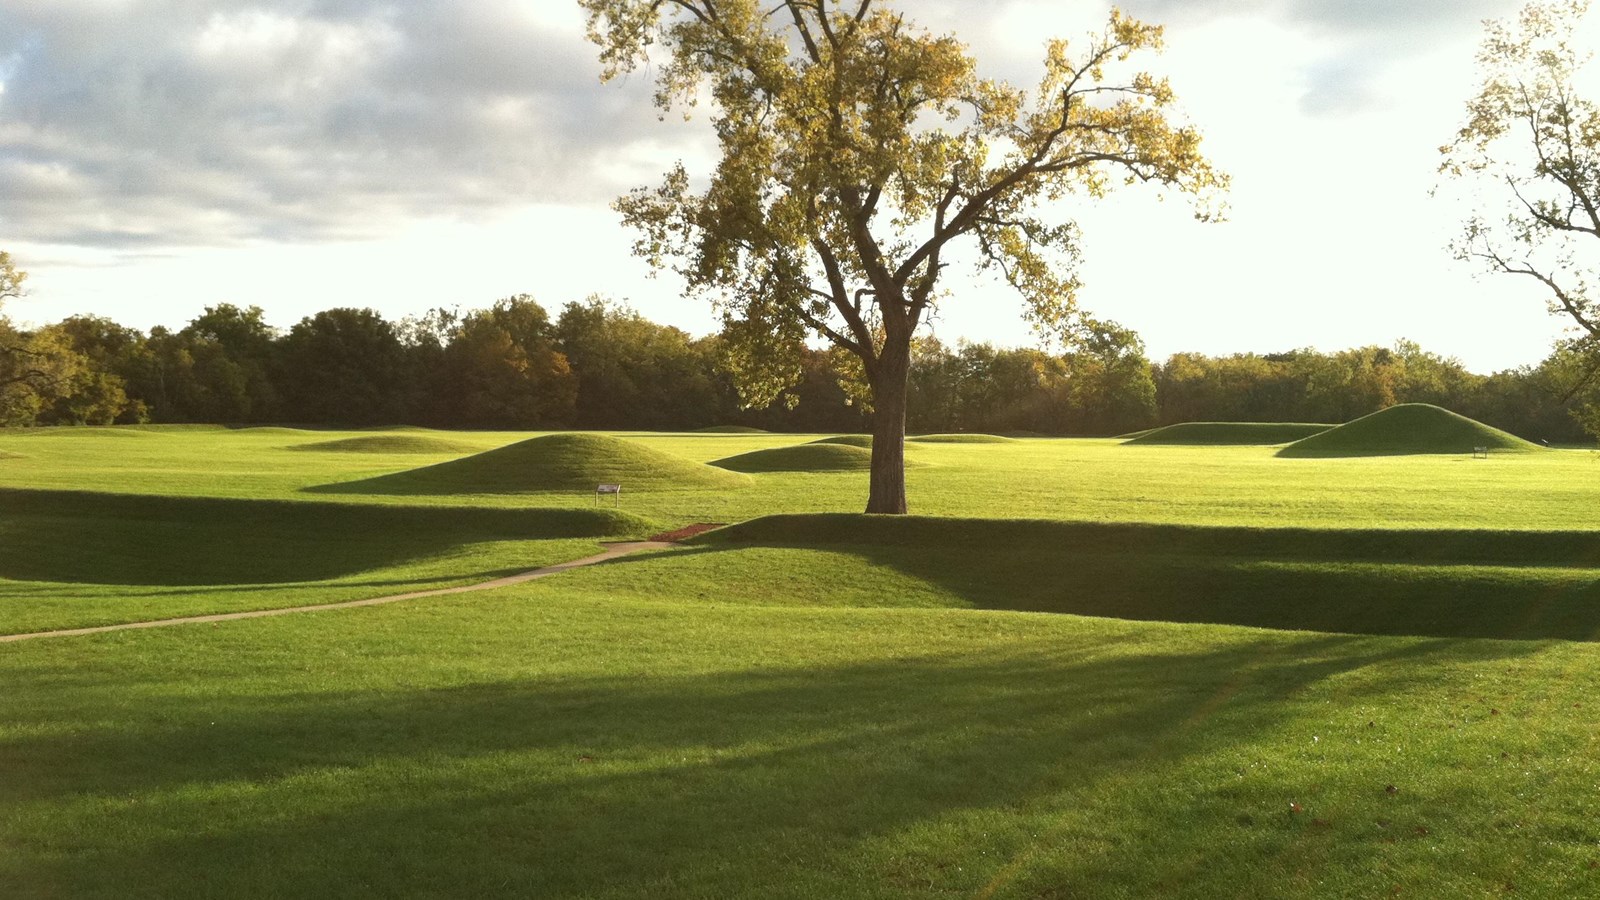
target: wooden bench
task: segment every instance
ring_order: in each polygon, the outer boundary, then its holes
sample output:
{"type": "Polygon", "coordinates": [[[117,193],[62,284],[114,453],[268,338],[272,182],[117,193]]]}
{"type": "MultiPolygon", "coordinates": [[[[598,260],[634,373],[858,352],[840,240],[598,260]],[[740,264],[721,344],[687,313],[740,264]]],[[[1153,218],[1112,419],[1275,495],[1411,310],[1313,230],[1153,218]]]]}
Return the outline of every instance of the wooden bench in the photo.
{"type": "Polygon", "coordinates": [[[1473,458],[1478,459],[1488,459],[1490,456],[1490,448],[1482,446],[1474,447],[1473,454],[1473,458]]]}
{"type": "Polygon", "coordinates": [[[620,496],[622,488],[621,484],[598,484],[596,490],[596,504],[600,505],[603,496],[608,495],[614,495],[616,506],[620,507],[620,496]]]}

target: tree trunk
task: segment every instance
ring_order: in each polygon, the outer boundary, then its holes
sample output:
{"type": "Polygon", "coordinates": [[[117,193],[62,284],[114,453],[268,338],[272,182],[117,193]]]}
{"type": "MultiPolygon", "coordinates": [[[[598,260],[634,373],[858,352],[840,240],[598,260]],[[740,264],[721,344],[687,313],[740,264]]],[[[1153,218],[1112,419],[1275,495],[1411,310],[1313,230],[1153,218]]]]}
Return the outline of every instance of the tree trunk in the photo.
{"type": "Polygon", "coordinates": [[[909,342],[897,352],[886,351],[880,361],[873,385],[874,421],[869,496],[866,512],[870,514],[907,514],[904,455],[909,363],[909,342]]]}

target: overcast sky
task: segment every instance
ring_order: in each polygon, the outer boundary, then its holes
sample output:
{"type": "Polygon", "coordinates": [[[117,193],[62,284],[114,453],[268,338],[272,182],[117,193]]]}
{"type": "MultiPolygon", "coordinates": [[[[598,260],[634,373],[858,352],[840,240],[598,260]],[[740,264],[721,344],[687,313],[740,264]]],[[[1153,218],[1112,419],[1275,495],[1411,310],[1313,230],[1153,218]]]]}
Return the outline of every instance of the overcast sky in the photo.
{"type": "MultiPolygon", "coordinates": [[[[260,304],[280,327],[328,306],[371,306],[395,318],[437,306],[474,306],[526,291],[551,308],[595,292],[627,300],[651,318],[705,334],[714,324],[703,303],[681,299],[673,276],[651,279],[607,204],[630,187],[653,182],[677,158],[707,168],[707,122],[658,121],[645,76],[603,86],[575,4],[553,0],[0,0],[0,242],[32,276],[32,294],[6,311],[33,323],[89,311],[135,326],[181,325],[211,303],[260,304]]],[[[1482,372],[1538,361],[1561,330],[1537,292],[1518,282],[1477,276],[1445,250],[1465,211],[1452,201],[1430,198],[1439,152],[1461,122],[1483,18],[1514,14],[1516,0],[1126,0],[1125,10],[1168,25],[1168,52],[1152,64],[1171,78],[1188,117],[1203,129],[1211,157],[1234,177],[1228,223],[1199,225],[1182,203],[1127,191],[1098,208],[1067,210],[1086,230],[1085,308],[1138,329],[1156,359],[1184,349],[1216,354],[1416,341],[1482,372]]],[[[1109,5],[1077,0],[924,0],[902,4],[921,24],[958,33],[989,73],[1032,86],[1046,36],[1080,34],[1103,20],[1109,5]]],[[[1016,299],[991,283],[959,275],[935,328],[939,337],[1029,343],[1016,299]]]]}

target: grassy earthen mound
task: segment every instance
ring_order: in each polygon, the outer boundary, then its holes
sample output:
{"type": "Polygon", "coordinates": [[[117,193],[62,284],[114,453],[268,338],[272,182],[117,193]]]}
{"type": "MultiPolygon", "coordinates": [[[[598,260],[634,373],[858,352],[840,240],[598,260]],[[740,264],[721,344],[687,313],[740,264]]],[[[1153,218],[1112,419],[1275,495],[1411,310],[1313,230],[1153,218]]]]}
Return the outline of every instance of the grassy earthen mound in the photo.
{"type": "Polygon", "coordinates": [[[1278,455],[1284,457],[1341,457],[1446,454],[1469,454],[1480,448],[1501,452],[1522,452],[1542,449],[1533,443],[1445,409],[1427,404],[1401,404],[1355,420],[1345,425],[1302,439],[1280,450],[1278,455]]]}
{"type": "Polygon", "coordinates": [[[1176,424],[1137,433],[1128,437],[1124,443],[1133,444],[1208,446],[1242,446],[1283,444],[1301,440],[1331,430],[1336,426],[1327,424],[1293,423],[1200,422],[1176,424]]]}
{"type": "Polygon", "coordinates": [[[476,445],[417,435],[392,434],[366,436],[317,442],[295,445],[288,449],[300,451],[381,454],[456,454],[471,453],[482,449],[476,445]]]}
{"type": "Polygon", "coordinates": [[[862,448],[870,450],[873,444],[873,435],[859,434],[851,434],[824,438],[811,442],[815,445],[838,445],[862,448]]]}
{"type": "Polygon", "coordinates": [[[718,425],[697,429],[694,433],[711,434],[764,434],[768,432],[763,429],[748,426],[734,425],[718,425]]]}
{"type": "Polygon", "coordinates": [[[868,471],[871,465],[871,450],[862,447],[836,443],[809,443],[800,445],[759,450],[715,461],[711,465],[736,472],[751,473],[868,471]]]}
{"type": "Polygon", "coordinates": [[[50,438],[100,437],[115,438],[149,438],[151,433],[135,426],[88,426],[66,425],[64,426],[48,426],[26,427],[6,430],[5,434],[9,437],[50,438]]]}
{"type": "Polygon", "coordinates": [[[1015,439],[998,435],[973,433],[975,434],[940,434],[922,435],[907,437],[907,441],[920,443],[971,444],[990,444],[1015,442],[1015,439]]]}
{"type": "Polygon", "coordinates": [[[617,438],[592,434],[556,434],[534,438],[462,458],[348,484],[330,486],[323,490],[391,494],[483,494],[570,491],[593,491],[599,483],[620,483],[627,492],[738,487],[748,483],[747,477],[617,438]]]}

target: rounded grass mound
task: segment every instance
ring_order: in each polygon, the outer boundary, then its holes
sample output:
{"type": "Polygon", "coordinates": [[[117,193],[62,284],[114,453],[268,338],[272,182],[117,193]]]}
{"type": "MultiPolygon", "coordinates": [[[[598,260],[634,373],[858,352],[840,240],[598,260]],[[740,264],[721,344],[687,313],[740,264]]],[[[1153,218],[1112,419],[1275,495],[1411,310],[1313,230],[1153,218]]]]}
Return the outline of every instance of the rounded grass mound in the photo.
{"type": "Polygon", "coordinates": [[[482,449],[475,445],[419,435],[390,434],[366,436],[294,445],[288,449],[300,451],[385,454],[454,454],[471,453],[482,449]]]}
{"type": "Polygon", "coordinates": [[[814,445],[838,445],[861,448],[870,450],[873,444],[873,435],[857,434],[851,434],[824,438],[811,442],[814,445]]]}
{"type": "Polygon", "coordinates": [[[617,438],[592,434],[557,434],[537,437],[462,458],[350,484],[332,486],[324,490],[393,494],[493,494],[568,491],[593,491],[599,483],[622,484],[624,492],[737,487],[748,483],[747,477],[617,438]]]}
{"type": "Polygon", "coordinates": [[[1127,438],[1124,443],[1131,444],[1210,446],[1242,446],[1283,444],[1301,440],[1331,430],[1336,426],[1325,424],[1293,423],[1191,422],[1172,425],[1137,433],[1127,438]]]}
{"type": "Polygon", "coordinates": [[[1521,452],[1541,449],[1536,445],[1508,433],[1439,407],[1427,404],[1400,404],[1355,420],[1349,423],[1293,443],[1278,452],[1281,457],[1343,457],[1473,453],[1478,448],[1504,452],[1521,452]]]}
{"type": "Polygon", "coordinates": [[[768,432],[763,429],[748,426],[732,425],[723,425],[719,426],[713,426],[697,429],[694,433],[713,434],[764,434],[768,432]]]}
{"type": "Polygon", "coordinates": [[[759,450],[715,461],[711,465],[736,472],[750,473],[867,471],[871,466],[872,451],[862,447],[836,443],[809,443],[800,445],[759,450]]]}
{"type": "Polygon", "coordinates": [[[908,441],[920,443],[969,444],[990,444],[1015,442],[1016,439],[997,435],[973,433],[975,434],[937,434],[908,437],[908,441]]]}

